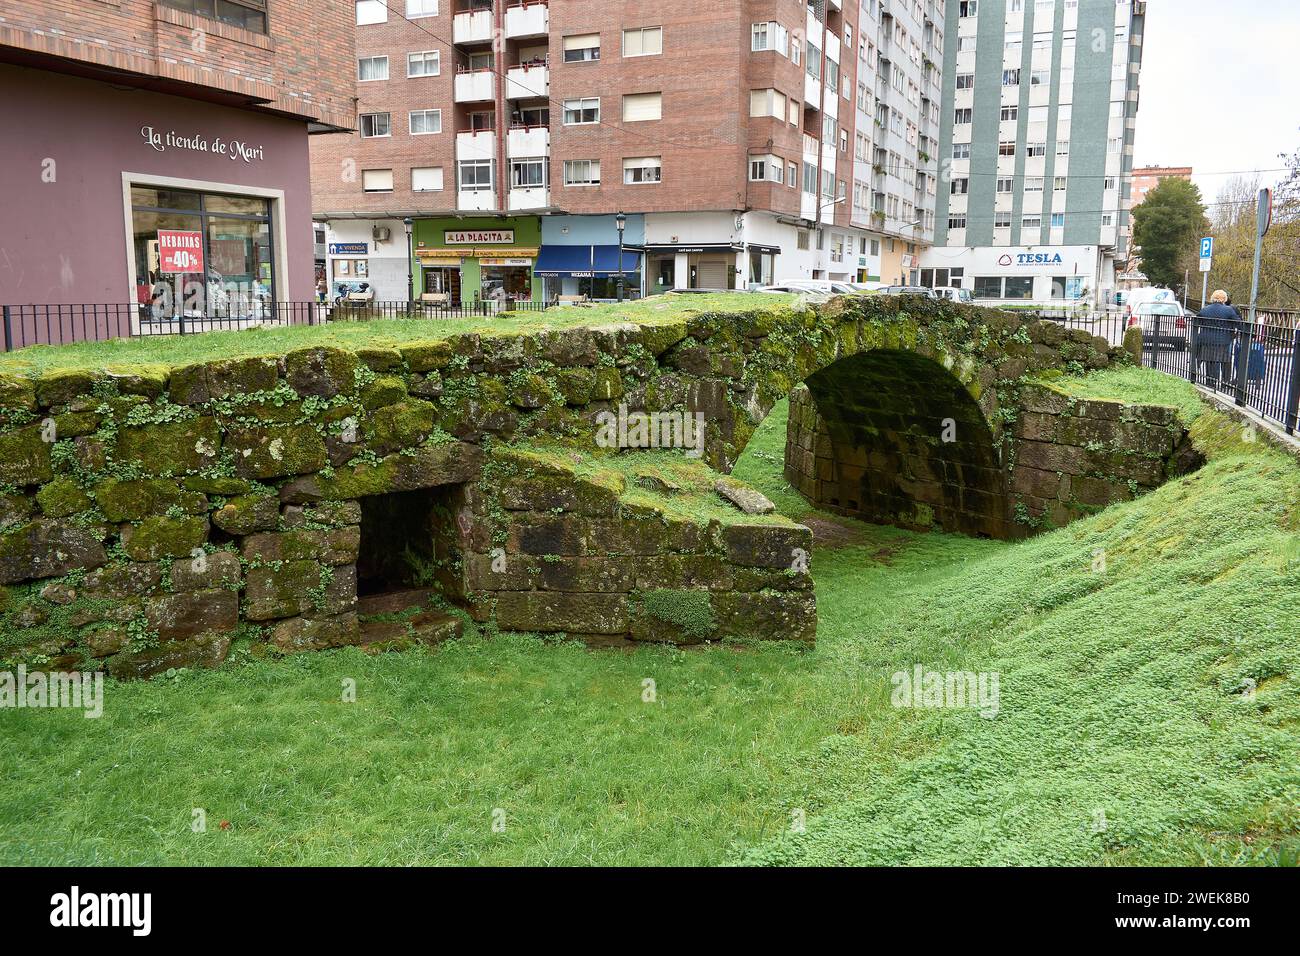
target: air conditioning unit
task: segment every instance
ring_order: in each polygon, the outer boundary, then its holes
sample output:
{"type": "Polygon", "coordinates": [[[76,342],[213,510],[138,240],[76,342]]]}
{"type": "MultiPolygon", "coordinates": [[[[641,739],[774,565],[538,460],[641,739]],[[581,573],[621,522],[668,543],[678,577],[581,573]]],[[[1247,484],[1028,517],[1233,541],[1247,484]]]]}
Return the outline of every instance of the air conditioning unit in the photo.
{"type": "Polygon", "coordinates": [[[377,242],[384,242],[389,240],[391,236],[391,228],[383,226],[375,226],[372,230],[372,237],[377,242]]]}

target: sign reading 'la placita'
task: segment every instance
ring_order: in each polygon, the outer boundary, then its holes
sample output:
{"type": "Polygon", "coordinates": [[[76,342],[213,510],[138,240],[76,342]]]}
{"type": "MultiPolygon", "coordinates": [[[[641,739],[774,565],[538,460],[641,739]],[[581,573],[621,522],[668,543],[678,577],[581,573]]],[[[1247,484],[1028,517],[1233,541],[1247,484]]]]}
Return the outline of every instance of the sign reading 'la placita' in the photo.
{"type": "Polygon", "coordinates": [[[494,230],[444,230],[444,241],[446,245],[464,245],[493,244],[510,245],[514,243],[514,229],[496,229],[494,230]]]}

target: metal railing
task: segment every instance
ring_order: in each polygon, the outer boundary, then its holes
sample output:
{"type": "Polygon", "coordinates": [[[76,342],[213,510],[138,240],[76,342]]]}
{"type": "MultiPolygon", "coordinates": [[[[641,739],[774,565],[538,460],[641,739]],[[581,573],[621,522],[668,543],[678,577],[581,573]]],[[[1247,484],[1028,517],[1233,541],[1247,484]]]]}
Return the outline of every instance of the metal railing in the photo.
{"type": "Polygon", "coordinates": [[[1082,329],[1105,339],[1112,346],[1121,345],[1127,329],[1137,326],[1142,332],[1142,365],[1191,381],[1255,412],[1294,435],[1300,425],[1300,313],[1282,310],[1258,310],[1254,325],[1245,319],[1240,322],[1174,315],[1140,314],[1130,316],[1116,311],[1058,316],[1048,313],[1040,316],[1071,328],[1082,329]]]}
{"type": "Polygon", "coordinates": [[[512,312],[539,312],[554,306],[556,302],[483,300],[441,303],[394,301],[368,301],[341,299],[331,303],[313,302],[257,303],[254,308],[228,309],[166,309],[154,304],[9,304],[0,306],[0,344],[6,353],[34,345],[55,345],[165,335],[185,335],[219,331],[236,331],[250,328],[324,324],[333,321],[363,321],[384,319],[439,320],[492,316],[512,312]]]}

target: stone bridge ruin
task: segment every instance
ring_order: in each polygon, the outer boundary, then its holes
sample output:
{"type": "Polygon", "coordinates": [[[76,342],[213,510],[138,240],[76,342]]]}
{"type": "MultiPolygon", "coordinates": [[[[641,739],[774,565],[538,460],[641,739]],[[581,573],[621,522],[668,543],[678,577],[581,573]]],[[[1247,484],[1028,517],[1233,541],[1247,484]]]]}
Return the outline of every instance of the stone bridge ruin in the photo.
{"type": "Polygon", "coordinates": [[[256,654],[356,645],[381,648],[453,637],[462,627],[457,615],[406,606],[404,596],[436,594],[477,621],[506,630],[565,634],[596,644],[751,637],[813,641],[817,614],[809,572],[812,532],[762,508],[762,498],[726,476],[773,404],[790,397],[785,475],[814,505],[864,520],[1002,538],[1021,537],[1139,493],[1192,466],[1184,431],[1169,408],[1074,400],[1032,379],[1059,369],[1098,369],[1125,357],[1100,338],[1001,312],[912,298],[839,299],[818,310],[779,305],[735,313],[689,312],[665,301],[663,319],[512,333],[479,332],[355,352],[318,344],[277,357],[232,358],[170,369],[66,370],[0,380],[0,656],[61,668],[102,666],[122,677],[146,676],[174,666],[217,666],[240,639],[256,654]],[[602,417],[641,412],[701,416],[701,460],[674,451],[606,450],[594,440],[602,417]]]}

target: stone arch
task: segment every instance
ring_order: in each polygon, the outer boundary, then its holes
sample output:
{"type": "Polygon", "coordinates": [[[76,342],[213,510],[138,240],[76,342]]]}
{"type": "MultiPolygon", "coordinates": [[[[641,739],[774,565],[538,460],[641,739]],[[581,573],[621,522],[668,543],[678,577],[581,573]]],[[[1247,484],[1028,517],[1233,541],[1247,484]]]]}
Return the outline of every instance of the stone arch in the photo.
{"type": "Polygon", "coordinates": [[[1007,536],[1006,478],[994,425],[964,384],[937,360],[910,350],[877,349],[839,359],[811,376],[791,392],[785,468],[786,479],[817,507],[874,522],[1000,538],[1007,536]]]}

